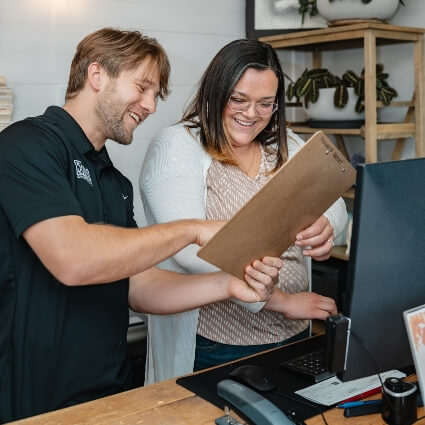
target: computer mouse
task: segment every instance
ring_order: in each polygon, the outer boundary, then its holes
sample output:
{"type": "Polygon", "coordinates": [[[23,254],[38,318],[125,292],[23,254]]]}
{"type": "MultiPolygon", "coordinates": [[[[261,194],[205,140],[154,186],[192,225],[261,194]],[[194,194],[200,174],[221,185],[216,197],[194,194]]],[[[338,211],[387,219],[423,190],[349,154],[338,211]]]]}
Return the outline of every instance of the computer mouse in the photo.
{"type": "Polygon", "coordinates": [[[266,392],[271,391],[277,388],[277,384],[273,381],[263,369],[257,366],[248,364],[240,366],[233,370],[229,375],[231,378],[255,390],[262,392],[266,392]]]}

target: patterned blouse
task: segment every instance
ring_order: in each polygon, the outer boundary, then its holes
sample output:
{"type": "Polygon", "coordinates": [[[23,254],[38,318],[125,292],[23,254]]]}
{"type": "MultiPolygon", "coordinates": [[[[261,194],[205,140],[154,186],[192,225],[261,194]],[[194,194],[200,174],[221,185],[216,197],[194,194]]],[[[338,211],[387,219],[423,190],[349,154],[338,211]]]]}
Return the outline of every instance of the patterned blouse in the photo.
{"type": "MultiPolygon", "coordinates": [[[[287,320],[282,314],[263,309],[256,314],[228,300],[208,305],[200,309],[197,333],[211,340],[230,345],[254,345],[279,342],[291,337],[305,329],[308,325],[308,320],[287,320]]],[[[272,175],[265,172],[272,170],[275,160],[275,155],[268,153],[261,147],[261,164],[256,176],[253,180],[237,167],[223,164],[213,159],[208,172],[206,181],[207,187],[206,216],[209,219],[228,220],[264,185],[268,182],[272,175]]],[[[284,266],[280,269],[279,276],[278,288],[288,293],[308,291],[308,279],[306,263],[301,248],[293,245],[281,257],[284,261],[284,266]]]]}

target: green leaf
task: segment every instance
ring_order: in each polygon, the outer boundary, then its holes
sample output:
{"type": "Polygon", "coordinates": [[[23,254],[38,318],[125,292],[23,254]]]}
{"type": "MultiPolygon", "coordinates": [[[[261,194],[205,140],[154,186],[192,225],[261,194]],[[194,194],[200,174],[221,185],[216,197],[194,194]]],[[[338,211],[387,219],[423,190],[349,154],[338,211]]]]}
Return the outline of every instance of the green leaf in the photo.
{"type": "Polygon", "coordinates": [[[355,111],[358,113],[360,113],[364,111],[363,99],[359,97],[357,100],[355,107],[355,111]]]}
{"type": "Polygon", "coordinates": [[[382,92],[384,92],[390,96],[393,97],[397,97],[398,95],[397,91],[394,88],[390,87],[386,87],[382,89],[382,92]]]}
{"type": "Polygon", "coordinates": [[[391,97],[383,91],[381,91],[378,93],[378,97],[381,101],[382,99],[383,104],[387,106],[390,102],[391,101],[391,97]]]}
{"type": "Polygon", "coordinates": [[[303,74],[294,84],[294,89],[297,96],[298,96],[298,93],[301,87],[304,85],[307,78],[303,74]]]}
{"type": "Polygon", "coordinates": [[[286,92],[286,96],[289,101],[291,101],[295,95],[294,85],[295,84],[291,83],[287,86],[286,92]]]}
{"type": "Polygon", "coordinates": [[[345,82],[351,86],[355,87],[358,83],[360,80],[360,78],[354,71],[350,70],[349,70],[344,73],[342,78],[344,82],[345,82]]]}
{"type": "Polygon", "coordinates": [[[309,91],[311,87],[312,81],[309,77],[308,79],[306,79],[304,84],[298,89],[296,93],[298,97],[302,97],[306,95],[309,91]]]}
{"type": "Polygon", "coordinates": [[[360,97],[364,97],[364,81],[363,79],[359,79],[358,83],[354,86],[354,91],[356,95],[360,97]]]}
{"type": "Polygon", "coordinates": [[[310,92],[309,96],[309,100],[313,103],[316,103],[317,99],[318,101],[319,93],[319,89],[318,89],[316,81],[313,80],[312,83],[310,92]]]}
{"type": "Polygon", "coordinates": [[[336,87],[334,95],[334,104],[337,108],[341,108],[345,107],[348,101],[348,91],[346,86],[342,85],[337,87],[336,87]]]}

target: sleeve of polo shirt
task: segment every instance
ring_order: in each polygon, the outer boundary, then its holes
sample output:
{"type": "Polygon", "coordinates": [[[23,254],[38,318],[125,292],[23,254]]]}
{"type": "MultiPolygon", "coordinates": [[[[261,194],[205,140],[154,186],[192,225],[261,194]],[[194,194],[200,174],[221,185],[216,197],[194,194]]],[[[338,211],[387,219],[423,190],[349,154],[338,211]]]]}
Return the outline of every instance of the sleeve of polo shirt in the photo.
{"type": "Polygon", "coordinates": [[[11,223],[17,238],[21,235],[24,230],[36,223],[50,218],[68,215],[82,215],[82,210],[67,178],[68,163],[66,150],[60,140],[53,132],[43,128],[30,121],[22,121],[7,128],[0,133],[0,205],[11,223]]]}

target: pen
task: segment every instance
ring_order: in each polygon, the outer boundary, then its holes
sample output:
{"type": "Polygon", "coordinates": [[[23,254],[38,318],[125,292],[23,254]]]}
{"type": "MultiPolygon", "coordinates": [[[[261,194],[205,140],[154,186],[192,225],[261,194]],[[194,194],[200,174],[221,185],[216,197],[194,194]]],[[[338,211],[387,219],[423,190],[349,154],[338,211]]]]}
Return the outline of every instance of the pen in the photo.
{"type": "Polygon", "coordinates": [[[367,405],[371,405],[376,404],[374,405],[381,404],[382,402],[381,398],[377,400],[357,401],[350,402],[338,404],[336,407],[339,408],[346,408],[360,406],[367,405]]]}
{"type": "Polygon", "coordinates": [[[343,399],[340,403],[342,404],[343,403],[355,401],[362,400],[372,395],[373,395],[377,394],[381,392],[381,386],[377,387],[370,390],[369,390],[355,396],[353,396],[344,400],[343,399]]]}

